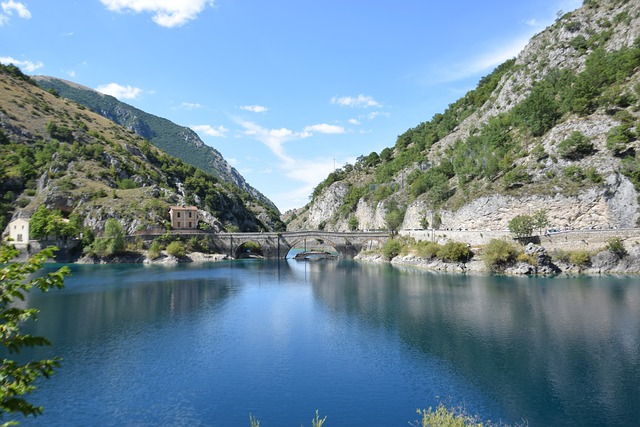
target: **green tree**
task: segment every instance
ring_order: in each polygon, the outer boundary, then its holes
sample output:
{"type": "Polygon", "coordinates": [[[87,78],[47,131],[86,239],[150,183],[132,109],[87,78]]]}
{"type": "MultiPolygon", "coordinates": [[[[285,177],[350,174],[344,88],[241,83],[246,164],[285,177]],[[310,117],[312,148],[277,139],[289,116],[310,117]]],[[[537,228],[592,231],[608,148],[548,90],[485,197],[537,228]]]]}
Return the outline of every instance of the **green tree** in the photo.
{"type": "Polygon", "coordinates": [[[516,237],[524,237],[531,236],[534,226],[534,219],[529,215],[518,215],[512,219],[508,224],[508,228],[510,232],[516,235],[516,237]]]}
{"type": "Polygon", "coordinates": [[[45,205],[41,205],[32,216],[30,220],[30,237],[34,239],[38,239],[50,237],[70,237],[75,235],[79,232],[76,228],[77,220],[66,222],[59,210],[54,210],[48,209],[45,205]]]}
{"type": "Polygon", "coordinates": [[[359,222],[356,216],[351,216],[348,221],[348,224],[349,230],[354,231],[358,230],[359,222]]]}
{"type": "Polygon", "coordinates": [[[543,209],[535,211],[532,217],[532,226],[538,230],[540,235],[542,234],[542,230],[550,225],[550,221],[549,220],[546,211],[543,209]]]}
{"type": "Polygon", "coordinates": [[[402,224],[404,219],[403,213],[399,211],[397,207],[392,205],[388,208],[385,216],[385,220],[387,228],[392,236],[395,235],[402,224]]]}
{"type": "MultiPolygon", "coordinates": [[[[31,308],[20,308],[15,304],[16,300],[23,301],[27,293],[33,288],[46,292],[51,289],[64,287],[64,276],[69,274],[69,269],[65,266],[54,272],[36,277],[31,276],[41,269],[44,262],[52,256],[56,248],[50,247],[32,256],[25,262],[6,264],[18,255],[18,251],[11,247],[3,246],[0,249],[0,264],[5,265],[0,272],[0,335],[2,343],[9,355],[18,353],[26,347],[38,347],[51,345],[46,338],[23,333],[20,328],[26,320],[37,320],[38,309],[31,308]]],[[[4,413],[21,414],[25,416],[38,415],[43,412],[43,408],[28,402],[24,396],[32,393],[36,388],[34,382],[39,378],[49,378],[59,365],[60,358],[32,361],[24,363],[9,359],[5,355],[0,368],[0,421],[4,413]]]]}
{"type": "Polygon", "coordinates": [[[118,221],[113,218],[108,218],[105,224],[105,231],[104,235],[107,240],[108,238],[108,250],[110,254],[116,254],[124,252],[125,248],[125,239],[124,232],[121,225],[118,221]]]}

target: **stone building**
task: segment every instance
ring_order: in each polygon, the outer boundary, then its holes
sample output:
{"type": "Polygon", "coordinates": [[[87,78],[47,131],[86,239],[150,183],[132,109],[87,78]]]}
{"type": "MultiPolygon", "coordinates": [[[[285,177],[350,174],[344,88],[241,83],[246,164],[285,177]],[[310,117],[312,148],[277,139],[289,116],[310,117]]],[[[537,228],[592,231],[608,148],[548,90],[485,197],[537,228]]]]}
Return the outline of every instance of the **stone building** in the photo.
{"type": "Polygon", "coordinates": [[[172,229],[197,229],[198,222],[197,217],[198,208],[194,206],[170,206],[170,211],[169,211],[172,229]]]}
{"type": "Polygon", "coordinates": [[[11,241],[14,245],[27,245],[29,242],[29,219],[21,218],[17,218],[9,223],[9,237],[11,241]]]}

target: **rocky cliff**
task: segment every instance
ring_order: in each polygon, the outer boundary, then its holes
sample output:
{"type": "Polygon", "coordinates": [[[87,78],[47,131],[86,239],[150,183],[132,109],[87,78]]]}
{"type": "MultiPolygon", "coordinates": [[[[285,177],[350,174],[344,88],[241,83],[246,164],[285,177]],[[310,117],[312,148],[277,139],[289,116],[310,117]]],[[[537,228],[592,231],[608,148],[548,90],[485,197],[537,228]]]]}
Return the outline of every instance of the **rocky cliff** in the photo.
{"type": "Polygon", "coordinates": [[[359,229],[386,228],[386,215],[391,206],[404,214],[403,229],[414,229],[432,225],[453,229],[504,229],[514,216],[545,210],[552,226],[584,228],[637,227],[640,221],[638,194],[640,187],[638,129],[640,86],[640,3],[615,0],[590,0],[577,10],[566,14],[545,30],[533,37],[518,57],[502,65],[479,83],[478,87],[450,106],[448,110],[400,135],[394,146],[358,159],[356,163],[332,174],[316,188],[309,205],[286,216],[289,229],[308,228],[344,230],[356,224],[359,229]]]}

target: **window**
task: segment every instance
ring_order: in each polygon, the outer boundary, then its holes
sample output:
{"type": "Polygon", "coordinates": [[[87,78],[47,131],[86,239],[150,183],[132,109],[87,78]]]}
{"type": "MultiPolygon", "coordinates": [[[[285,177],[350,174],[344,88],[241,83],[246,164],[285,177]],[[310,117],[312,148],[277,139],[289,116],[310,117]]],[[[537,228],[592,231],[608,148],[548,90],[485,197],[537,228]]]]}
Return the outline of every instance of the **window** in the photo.
{"type": "Polygon", "coordinates": [[[192,223],[190,222],[188,222],[188,228],[192,228],[192,223]]]}
{"type": "Polygon", "coordinates": [[[192,216],[192,212],[187,213],[189,214],[188,217],[191,218],[192,216]]]}
{"type": "Polygon", "coordinates": [[[177,227],[180,228],[181,226],[181,222],[177,222],[177,227]]]}
{"type": "Polygon", "coordinates": [[[23,240],[23,235],[21,234],[17,234],[17,240],[18,242],[22,242],[23,240]]]}
{"type": "Polygon", "coordinates": [[[180,213],[178,210],[177,214],[177,218],[180,218],[180,213]]]}

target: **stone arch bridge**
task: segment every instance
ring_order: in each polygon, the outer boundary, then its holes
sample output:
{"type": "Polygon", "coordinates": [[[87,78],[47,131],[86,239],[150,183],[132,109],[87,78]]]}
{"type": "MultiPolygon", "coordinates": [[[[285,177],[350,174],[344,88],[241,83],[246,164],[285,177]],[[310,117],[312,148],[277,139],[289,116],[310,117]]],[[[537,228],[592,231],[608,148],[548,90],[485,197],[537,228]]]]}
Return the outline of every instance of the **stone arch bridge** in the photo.
{"type": "MultiPolygon", "coordinates": [[[[236,258],[241,254],[240,250],[243,244],[250,242],[258,243],[265,258],[276,259],[284,258],[292,248],[298,248],[309,249],[320,246],[329,246],[334,248],[342,258],[352,258],[369,245],[373,243],[383,244],[388,240],[389,236],[387,232],[336,232],[314,231],[270,232],[247,232],[225,233],[213,233],[198,231],[175,231],[171,234],[183,236],[187,238],[193,237],[206,238],[211,248],[220,253],[236,258]]],[[[136,237],[147,238],[157,237],[152,234],[145,234],[136,237]]]]}

